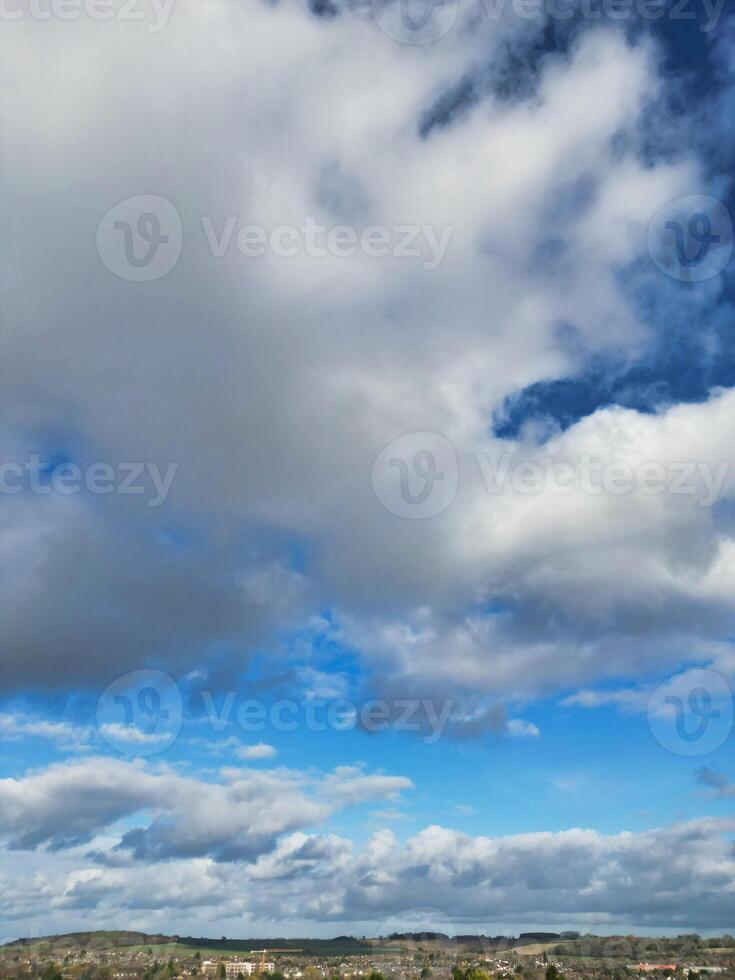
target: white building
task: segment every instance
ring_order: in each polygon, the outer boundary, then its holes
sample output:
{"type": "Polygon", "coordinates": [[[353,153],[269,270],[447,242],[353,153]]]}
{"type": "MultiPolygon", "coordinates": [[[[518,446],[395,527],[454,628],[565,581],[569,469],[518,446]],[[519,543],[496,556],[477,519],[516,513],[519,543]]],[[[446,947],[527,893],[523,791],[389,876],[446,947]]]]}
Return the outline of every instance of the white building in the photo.
{"type": "Polygon", "coordinates": [[[271,973],[275,971],[275,962],[258,962],[239,960],[225,960],[225,969],[228,980],[236,980],[238,974],[248,976],[261,971],[265,973],[271,973]]]}

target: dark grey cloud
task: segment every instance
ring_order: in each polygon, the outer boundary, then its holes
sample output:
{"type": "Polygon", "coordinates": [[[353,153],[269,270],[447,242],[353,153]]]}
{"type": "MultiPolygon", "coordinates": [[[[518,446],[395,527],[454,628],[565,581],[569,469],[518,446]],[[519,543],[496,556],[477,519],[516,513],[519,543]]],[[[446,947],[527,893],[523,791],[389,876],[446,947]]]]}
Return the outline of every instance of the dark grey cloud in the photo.
{"type": "Polygon", "coordinates": [[[13,21],[14,42],[4,71],[20,97],[5,109],[4,129],[19,150],[2,178],[10,289],[4,330],[6,455],[21,458],[37,448],[79,459],[179,464],[166,504],[152,511],[142,498],[9,496],[5,513],[2,642],[8,687],[99,685],[128,670],[155,664],[178,676],[214,656],[222,676],[239,674],[254,649],[271,651],[313,612],[329,606],[364,665],[389,687],[431,692],[446,685],[475,725],[493,703],[624,672],[668,668],[686,645],[719,640],[731,631],[732,579],[725,570],[732,535],[719,512],[674,499],[525,498],[512,492],[489,497],[477,466],[477,454],[570,457],[588,450],[635,456],[641,431],[646,452],[669,461],[681,452],[717,463],[730,458],[732,399],[726,395],[678,414],[599,413],[539,447],[530,437],[501,441],[488,430],[493,412],[528,385],[567,376],[593,357],[635,358],[647,339],[647,325],[620,282],[619,270],[645,258],[645,223],[669,199],[710,185],[694,148],[674,161],[644,155],[640,129],[660,104],[658,52],[613,30],[587,30],[558,58],[540,58],[533,97],[501,101],[485,86],[475,103],[466,88],[486,70],[528,55],[545,27],[509,15],[491,23],[477,7],[430,51],[394,44],[373,21],[347,13],[326,22],[297,6],[253,3],[246,10],[215,3],[206,19],[195,4],[181,3],[158,35],[139,27],[134,54],[118,25],[81,21],[71,31],[33,20],[13,21]],[[212,256],[200,221],[298,225],[309,214],[322,223],[418,224],[455,229],[444,262],[432,272],[401,258],[277,257],[212,256]],[[457,450],[462,479],[453,505],[431,521],[403,521],[380,506],[370,481],[372,463],[393,438],[409,432],[442,432],[457,450]],[[143,192],[165,195],[181,214],[185,246],[177,267],[156,283],[133,283],[114,277],[94,253],[97,224],[117,201],[143,192]],[[538,249],[558,239],[565,246],[556,276],[539,267],[538,249]],[[80,96],[69,63],[93,79],[80,96]],[[277,54],[263,64],[257,37],[266,37],[277,54]],[[26,81],[28,63],[44,64],[43,72],[26,81]],[[434,120],[427,138],[420,137],[421,119],[434,120]]]}

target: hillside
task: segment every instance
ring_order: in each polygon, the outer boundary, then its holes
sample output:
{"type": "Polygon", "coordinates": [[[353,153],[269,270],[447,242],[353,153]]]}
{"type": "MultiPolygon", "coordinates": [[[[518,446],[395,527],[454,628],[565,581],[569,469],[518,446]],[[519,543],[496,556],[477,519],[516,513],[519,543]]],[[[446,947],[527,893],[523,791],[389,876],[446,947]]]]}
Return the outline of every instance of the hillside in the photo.
{"type": "Polygon", "coordinates": [[[333,939],[317,939],[251,938],[241,939],[171,936],[130,931],[92,931],[30,938],[21,938],[5,944],[2,948],[47,946],[49,951],[87,948],[100,950],[119,948],[158,946],[176,947],[182,950],[198,950],[207,954],[248,952],[253,950],[277,948],[299,950],[306,955],[323,956],[339,956],[371,952],[375,947],[368,941],[360,941],[350,936],[340,936],[333,939]]]}

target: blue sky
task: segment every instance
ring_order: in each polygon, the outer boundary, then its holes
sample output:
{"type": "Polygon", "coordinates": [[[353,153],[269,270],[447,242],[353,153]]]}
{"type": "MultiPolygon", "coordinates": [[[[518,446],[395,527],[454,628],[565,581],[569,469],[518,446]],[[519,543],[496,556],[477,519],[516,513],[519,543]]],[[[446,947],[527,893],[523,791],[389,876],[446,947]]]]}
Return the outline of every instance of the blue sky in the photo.
{"type": "Polygon", "coordinates": [[[528,5],[465,0],[416,10],[395,0],[325,5],[140,0],[134,19],[117,5],[107,21],[82,2],[71,19],[21,3],[8,18],[7,79],[19,94],[2,119],[17,149],[0,182],[6,224],[2,490],[4,683],[0,703],[0,869],[4,938],[91,928],[134,928],[199,935],[333,935],[437,924],[493,934],[535,928],[628,933],[724,932],[732,921],[735,536],[733,277],[735,20],[714,2],[528,5]]]}

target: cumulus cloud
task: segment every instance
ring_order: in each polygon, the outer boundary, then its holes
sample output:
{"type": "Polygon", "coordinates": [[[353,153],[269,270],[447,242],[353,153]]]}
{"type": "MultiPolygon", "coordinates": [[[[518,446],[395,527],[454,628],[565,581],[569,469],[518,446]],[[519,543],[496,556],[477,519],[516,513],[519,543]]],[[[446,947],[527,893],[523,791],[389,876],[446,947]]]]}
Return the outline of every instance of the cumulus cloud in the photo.
{"type": "Polygon", "coordinates": [[[251,860],[272,849],[283,833],[324,822],[336,809],[365,802],[391,799],[414,784],[405,777],[366,773],[359,767],[340,767],[320,779],[293,770],[256,770],[229,767],[221,770],[219,781],[184,776],[164,768],[157,770],[139,763],[99,757],[57,764],[24,777],[0,779],[0,800],[3,804],[0,831],[10,849],[34,849],[44,844],[53,850],[81,845],[123,818],[138,817],[140,825],[124,831],[116,848],[139,860],[153,861],[178,857],[210,857],[218,861],[251,860]]]}
{"type": "MultiPolygon", "coordinates": [[[[66,922],[81,908],[93,923],[122,910],[132,922],[140,911],[149,910],[167,922],[189,923],[188,910],[200,905],[206,921],[260,921],[278,907],[280,921],[362,923],[369,930],[384,920],[421,908],[440,909],[460,931],[506,922],[559,924],[584,921],[609,931],[630,926],[727,928],[733,913],[732,878],[735,870],[729,836],[735,828],[733,820],[707,818],[638,833],[604,834],[586,829],[478,838],[440,826],[430,826],[402,842],[389,830],[378,831],[360,849],[336,835],[309,835],[299,831],[284,835],[273,850],[255,860],[221,864],[204,857],[156,863],[156,892],[150,890],[150,869],[140,864],[123,867],[91,866],[76,854],[44,857],[43,871],[27,877],[19,892],[39,915],[47,911],[53,922],[66,922]],[[691,906],[691,894],[699,896],[694,910],[691,906]]],[[[14,872],[8,868],[2,902],[7,903],[15,885],[14,872]]],[[[36,856],[27,856],[28,868],[35,868],[36,856]]]]}
{"type": "Polygon", "coordinates": [[[5,107],[4,129],[23,151],[3,174],[14,290],[7,313],[7,442],[12,457],[49,444],[50,419],[70,419],[63,452],[79,460],[151,460],[179,465],[165,505],[152,511],[141,497],[10,497],[4,537],[12,594],[2,628],[10,683],[97,683],[149,661],[186,673],[201,663],[202,650],[217,648],[222,671],[253,650],[279,648],[278,636],[327,604],[355,626],[356,647],[370,669],[383,657],[387,679],[415,675],[428,687],[442,676],[435,650],[450,648],[458,682],[504,691],[522,676],[536,689],[577,681],[605,670],[666,659],[660,634],[685,611],[705,635],[723,633],[731,588],[716,564],[729,548],[727,528],[689,500],[502,494],[490,498],[475,461],[507,451],[543,463],[597,450],[604,457],[669,459],[676,449],[715,463],[723,459],[731,396],[651,417],[615,410],[601,412],[542,446],[496,439],[487,423],[508,399],[536,382],[568,376],[593,357],[636,357],[650,330],[620,282],[620,270],[644,256],[646,222],[663,204],[708,182],[694,152],[656,156],[651,112],[664,116],[656,46],[609,29],[583,31],[564,53],[536,59],[532,97],[503,98],[491,83],[453,112],[446,94],[500,70],[508,52],[526,54],[543,31],[543,21],[464,19],[441,43],[422,49],[393,43],[362,10],[325,20],[292,1],[276,7],[250,0],[244,5],[180,3],[165,30],[84,20],[62,35],[57,25],[18,20],[5,71],[12,85],[32,58],[44,64],[43,78],[17,85],[20,97],[5,107]],[[450,246],[438,269],[387,257],[212,255],[200,218],[219,229],[231,217],[268,228],[306,220],[453,228],[450,246]],[[111,275],[92,251],[97,221],[118,200],[143,190],[167,196],[181,212],[186,244],[179,266],[145,293],[111,275]],[[380,507],[370,484],[371,463],[389,441],[408,431],[439,431],[454,445],[463,475],[456,501],[434,521],[400,521],[380,507]],[[80,103],[70,60],[95,81],[80,103]],[[27,232],[36,224],[30,190],[43,207],[44,242],[27,232]],[[642,637],[637,622],[654,607],[654,621],[642,637]],[[433,625],[427,633],[416,621],[424,606],[433,625]],[[590,629],[602,624],[612,636],[590,640],[590,629]],[[160,163],[163,142],[177,166],[160,163]],[[139,90],[161,93],[141,104],[139,90]]]}
{"type": "MultiPolygon", "coordinates": [[[[180,0],[164,30],[151,34],[148,23],[17,19],[4,54],[3,132],[18,152],[4,162],[2,179],[4,306],[3,459],[73,459],[82,467],[128,460],[176,468],[166,501],[152,508],[144,495],[24,491],[5,495],[0,521],[3,675],[7,689],[98,690],[124,672],[151,665],[211,684],[243,678],[256,655],[265,687],[284,677],[311,701],[363,691],[447,708],[447,729],[458,737],[539,736],[529,701],[554,694],[568,707],[615,706],[640,712],[652,678],[698,661],[735,677],[732,435],[735,389],[715,389],[689,405],[658,401],[655,384],[637,409],[614,403],[561,425],[542,416],[504,436],[499,421],[535,387],[634,364],[657,350],[670,317],[703,324],[700,358],[720,357],[710,320],[725,321],[727,275],[684,292],[648,261],[646,229],[658,210],[683,194],[727,192],[717,155],[687,136],[697,110],[672,112],[660,50],[650,37],[610,25],[576,25],[553,52],[543,45],[547,24],[506,14],[492,21],[471,1],[441,44],[394,44],[362,1],[335,4],[337,17],[320,17],[298,0],[180,0]],[[154,283],[132,283],[112,274],[94,250],[99,221],[118,201],[140,194],[165,196],[182,218],[183,252],[175,269],[154,283]],[[236,243],[244,225],[300,227],[309,217],[326,227],[417,226],[447,244],[436,266],[396,255],[243,255],[236,243]],[[380,503],[374,461],[399,436],[429,432],[448,440],[458,465],[458,489],[446,509],[429,520],[404,520],[380,503]],[[625,492],[573,482],[582,459],[633,480],[625,492]],[[685,466],[684,492],[650,489],[685,466]],[[540,489],[529,493],[519,475],[524,465],[543,474],[540,489]],[[336,647],[359,669],[325,668],[336,647]]],[[[402,842],[383,829],[359,849],[322,826],[342,807],[397,800],[414,786],[410,778],[344,764],[326,775],[242,767],[201,775],[92,757],[0,781],[0,826],[12,863],[19,849],[28,863],[0,889],[29,920],[42,909],[60,929],[74,909],[125,910],[148,927],[173,910],[208,909],[217,922],[271,917],[370,922],[428,901],[469,922],[595,914],[612,922],[725,926],[733,919],[731,823],[705,820],[638,834],[576,830],[492,838],[432,826],[402,842]],[[150,866],[161,872],[151,895],[150,866]]],[[[0,737],[48,737],[62,747],[83,747],[64,724],[4,716],[0,737]]],[[[716,47],[727,89],[702,119],[719,135],[732,103],[732,59],[726,45],[716,47]]],[[[270,745],[228,744],[244,761],[273,757],[270,745]]],[[[710,769],[703,783],[718,794],[730,786],[710,769]]],[[[102,728],[117,740],[135,729],[102,728]]]]}
{"type": "Polygon", "coordinates": [[[324,782],[325,792],[345,804],[355,804],[371,800],[394,799],[404,790],[413,788],[413,782],[405,777],[365,773],[360,766],[339,766],[324,782]]]}
{"type": "MultiPolygon", "coordinates": [[[[476,482],[457,510],[452,547],[464,572],[494,610],[489,613],[478,606],[462,613],[425,606],[403,611],[402,617],[344,618],[344,639],[360,649],[392,688],[427,692],[442,690],[472,703],[473,691],[508,697],[538,696],[600,678],[623,677],[674,668],[688,655],[726,667],[735,579],[733,564],[735,549],[727,509],[735,488],[729,436],[735,404],[735,395],[728,390],[696,405],[678,406],[650,414],[619,408],[602,409],[540,445],[505,442],[506,458],[499,451],[484,459],[493,475],[489,490],[471,456],[465,461],[476,482]],[[678,481],[680,492],[659,492],[647,481],[652,473],[678,481]],[[604,491],[600,475],[612,466],[619,467],[615,492],[604,491]],[[539,484],[525,482],[515,475],[528,463],[541,475],[539,484]],[[597,477],[583,483],[579,461],[595,461],[597,477]],[[702,501],[717,483],[717,497],[706,507],[702,501]],[[707,461],[704,471],[695,470],[696,461],[707,461]]],[[[593,695],[603,699],[641,703],[641,693],[593,695]]],[[[577,702],[589,705],[592,695],[579,695],[577,702]]]]}

